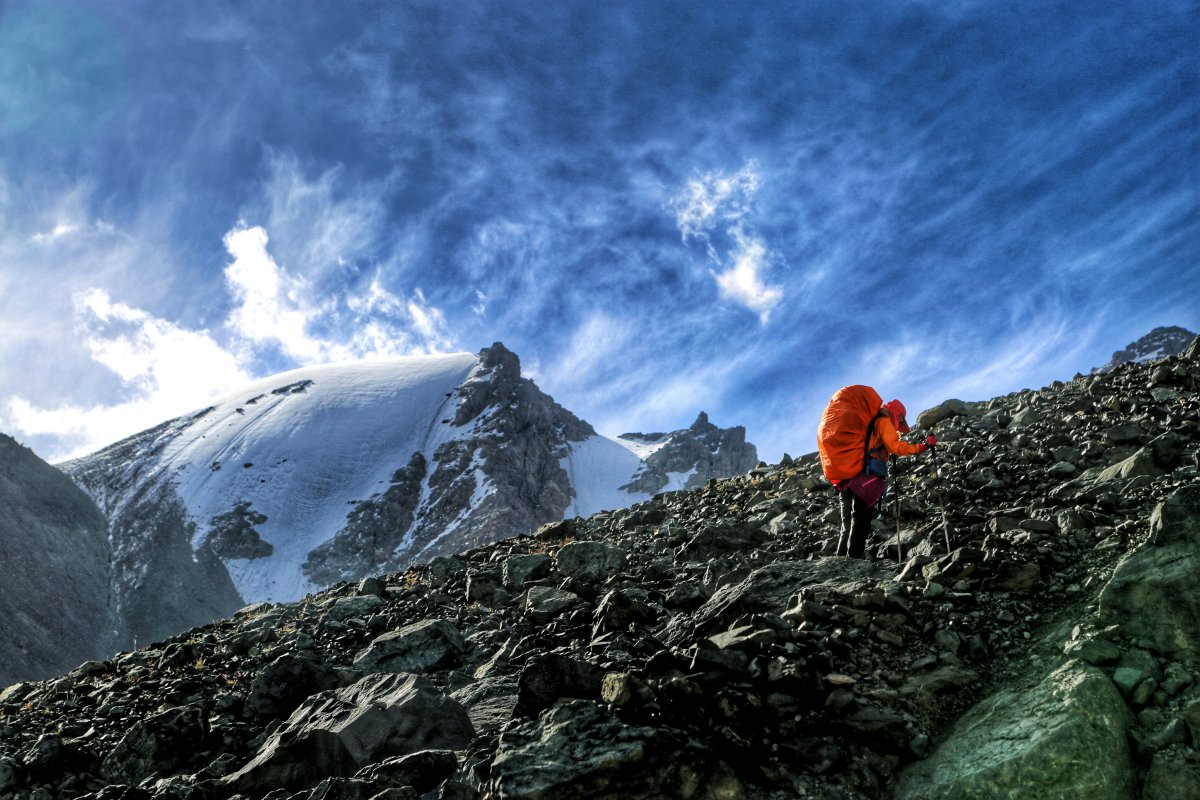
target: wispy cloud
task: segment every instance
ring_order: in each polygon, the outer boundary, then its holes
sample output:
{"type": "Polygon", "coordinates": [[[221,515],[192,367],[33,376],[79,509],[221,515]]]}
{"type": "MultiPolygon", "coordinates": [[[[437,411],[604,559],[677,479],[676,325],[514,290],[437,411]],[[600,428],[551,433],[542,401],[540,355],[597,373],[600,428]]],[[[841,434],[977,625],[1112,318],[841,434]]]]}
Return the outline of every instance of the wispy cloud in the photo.
{"type": "Polygon", "coordinates": [[[783,300],[783,292],[780,287],[767,285],[763,282],[762,275],[766,268],[769,254],[765,245],[760,239],[747,235],[738,227],[731,232],[738,246],[731,254],[732,266],[725,271],[713,273],[722,295],[759,313],[760,319],[764,325],[768,322],[770,311],[783,300]]]}
{"type": "Polygon", "coordinates": [[[75,224],[63,222],[59,222],[50,231],[34,233],[31,237],[31,241],[38,243],[50,241],[69,235],[79,230],[79,226],[75,224]]]}
{"type": "Polygon", "coordinates": [[[751,211],[754,197],[762,184],[757,162],[751,161],[731,177],[719,172],[712,172],[691,178],[671,202],[671,206],[675,212],[677,225],[685,239],[696,238],[710,245],[709,256],[719,263],[720,259],[709,241],[709,235],[715,228],[733,226],[743,221],[751,211]]]}
{"type": "Polygon", "coordinates": [[[710,270],[722,297],[758,313],[762,324],[767,324],[772,309],[782,301],[784,294],[781,286],[767,284],[762,277],[770,265],[770,252],[762,238],[752,233],[751,220],[755,197],[762,183],[757,162],[751,161],[731,177],[716,171],[691,178],[669,204],[675,215],[676,224],[685,242],[696,239],[704,244],[709,259],[724,269],[710,270]],[[723,232],[732,242],[723,256],[714,240],[714,232],[723,232]]]}
{"type": "Polygon", "coordinates": [[[375,247],[386,217],[382,189],[376,181],[348,178],[342,165],[332,166],[312,178],[295,154],[270,151],[266,154],[268,175],[261,190],[261,200],[242,213],[248,218],[261,218],[263,227],[270,231],[280,258],[296,273],[314,278],[346,267],[353,262],[370,254],[375,247]]]}

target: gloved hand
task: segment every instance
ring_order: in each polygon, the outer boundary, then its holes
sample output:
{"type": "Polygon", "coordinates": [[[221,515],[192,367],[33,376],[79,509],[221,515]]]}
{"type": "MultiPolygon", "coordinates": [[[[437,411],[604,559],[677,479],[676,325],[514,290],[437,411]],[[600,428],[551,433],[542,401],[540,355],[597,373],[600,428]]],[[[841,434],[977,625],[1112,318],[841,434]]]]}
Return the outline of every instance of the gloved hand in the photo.
{"type": "Polygon", "coordinates": [[[927,438],[925,442],[919,444],[919,453],[924,453],[928,449],[935,447],[937,443],[936,437],[930,434],[927,438]]]}

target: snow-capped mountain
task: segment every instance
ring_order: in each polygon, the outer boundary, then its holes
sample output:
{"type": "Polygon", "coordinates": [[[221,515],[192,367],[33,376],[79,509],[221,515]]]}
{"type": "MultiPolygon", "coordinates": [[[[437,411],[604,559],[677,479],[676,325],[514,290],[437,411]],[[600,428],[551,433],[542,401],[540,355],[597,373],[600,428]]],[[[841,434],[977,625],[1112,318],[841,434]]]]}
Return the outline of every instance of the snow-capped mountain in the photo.
{"type": "Polygon", "coordinates": [[[1198,335],[1180,326],[1157,327],[1149,333],[1122,349],[1114,352],[1109,362],[1103,366],[1093,369],[1092,373],[1107,372],[1121,364],[1129,362],[1140,363],[1183,353],[1198,335]]]}
{"type": "Polygon", "coordinates": [[[218,399],[202,410],[170,421],[83,458],[60,465],[95,501],[108,518],[117,549],[113,581],[133,604],[136,586],[185,554],[188,561],[222,564],[230,585],[210,575],[211,601],[232,611],[241,602],[295,600],[316,589],[530,531],[548,521],[632,505],[660,491],[701,485],[708,478],[742,473],[758,462],[742,428],[718,429],[703,414],[691,428],[669,434],[602,436],[521,375],[518,357],[498,343],[480,352],[312,367],[278,375],[218,399]]]}

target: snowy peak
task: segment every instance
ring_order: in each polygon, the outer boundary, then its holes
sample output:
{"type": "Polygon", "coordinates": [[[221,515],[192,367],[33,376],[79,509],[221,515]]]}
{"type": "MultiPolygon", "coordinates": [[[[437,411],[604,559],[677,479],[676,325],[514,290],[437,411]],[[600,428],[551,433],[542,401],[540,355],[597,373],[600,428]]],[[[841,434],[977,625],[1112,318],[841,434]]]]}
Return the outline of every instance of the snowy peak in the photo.
{"type": "Polygon", "coordinates": [[[225,599],[235,607],[243,599],[296,599],[316,587],[300,569],[312,551],[345,525],[347,509],[387,487],[396,470],[409,462],[415,452],[433,452],[445,435],[437,421],[453,414],[453,393],[478,363],[472,354],[462,354],[312,367],[275,376],[218,399],[203,410],[169,422],[62,467],[102,506],[129,549],[127,569],[132,584],[134,574],[152,574],[163,567],[161,555],[141,545],[154,530],[165,543],[186,535],[189,554],[219,558],[237,590],[225,599]],[[178,505],[181,529],[170,535],[164,527],[178,505]]]}
{"type": "Polygon", "coordinates": [[[1196,338],[1197,334],[1178,326],[1157,327],[1149,333],[1122,349],[1114,352],[1109,362],[1103,366],[1092,370],[1093,373],[1110,371],[1121,364],[1129,362],[1140,363],[1183,353],[1196,338]]]}
{"type": "Polygon", "coordinates": [[[179,562],[188,561],[193,607],[231,611],[243,602],[295,600],[314,590],[524,533],[563,517],[628,506],[659,493],[746,471],[758,461],[741,428],[719,429],[702,412],[692,427],[671,433],[605,438],[522,375],[519,357],[498,342],[480,352],[319,366],[277,375],[215,400],[201,410],[167,422],[62,467],[104,510],[120,550],[113,591],[135,606],[149,575],[181,575],[179,562]]]}
{"type": "Polygon", "coordinates": [[[314,552],[303,568],[312,581],[320,585],[357,578],[374,571],[396,571],[414,560],[423,560],[532,530],[545,522],[560,519],[573,494],[571,478],[560,463],[572,444],[596,435],[592,427],[556,403],[520,372],[519,358],[499,342],[481,351],[475,366],[453,393],[455,408],[438,422],[444,429],[422,453],[418,453],[394,475],[387,490],[354,507],[348,524],[314,552]]]}

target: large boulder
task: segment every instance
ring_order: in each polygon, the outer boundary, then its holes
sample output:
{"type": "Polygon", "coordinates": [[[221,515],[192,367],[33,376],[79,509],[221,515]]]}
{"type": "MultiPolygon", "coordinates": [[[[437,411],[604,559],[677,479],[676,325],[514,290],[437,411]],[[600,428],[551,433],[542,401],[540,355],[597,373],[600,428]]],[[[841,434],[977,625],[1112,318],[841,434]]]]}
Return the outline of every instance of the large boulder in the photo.
{"type": "Polygon", "coordinates": [[[135,784],[149,777],[168,775],[175,769],[184,765],[205,747],[208,731],[204,716],[199,708],[182,707],[161,712],[134,724],[104,759],[101,766],[102,775],[108,780],[117,783],[135,784]]]}
{"type": "Polygon", "coordinates": [[[1100,618],[1105,625],[1119,624],[1130,638],[1156,651],[1181,655],[1200,653],[1200,505],[1200,484],[1179,489],[1153,511],[1150,523],[1150,539],[1118,565],[1100,597],[1100,618]]]}
{"type": "Polygon", "coordinates": [[[726,627],[742,616],[763,613],[783,614],[793,596],[803,588],[817,589],[849,590],[871,575],[872,563],[864,559],[824,558],[810,561],[778,561],[754,570],[741,581],[722,586],[689,618],[682,617],[668,629],[667,643],[676,645],[726,627]]]}
{"type": "Polygon", "coordinates": [[[336,673],[314,653],[285,653],[268,664],[255,675],[246,699],[246,709],[257,717],[286,717],[308,697],[322,690],[333,688],[337,682],[336,673]]]}
{"type": "Polygon", "coordinates": [[[1098,669],[1072,660],[1027,691],[1005,690],[971,708],[932,755],[902,772],[894,800],[1007,800],[1018,797],[1046,800],[1134,800],[1134,774],[1126,736],[1129,712],[1112,682],[1098,669]]]}
{"type": "Polygon", "coordinates": [[[465,708],[417,675],[378,673],[366,676],[351,686],[318,694],[306,701],[262,746],[251,762],[222,781],[233,792],[260,796],[271,789],[284,788],[295,791],[307,788],[328,777],[349,777],[368,764],[425,750],[457,750],[468,746],[475,733],[465,708]]]}

